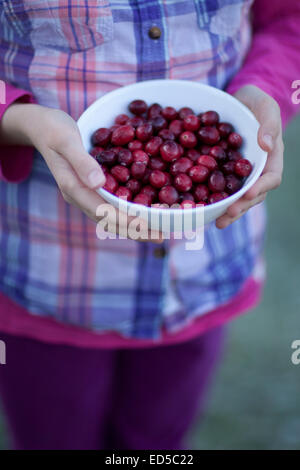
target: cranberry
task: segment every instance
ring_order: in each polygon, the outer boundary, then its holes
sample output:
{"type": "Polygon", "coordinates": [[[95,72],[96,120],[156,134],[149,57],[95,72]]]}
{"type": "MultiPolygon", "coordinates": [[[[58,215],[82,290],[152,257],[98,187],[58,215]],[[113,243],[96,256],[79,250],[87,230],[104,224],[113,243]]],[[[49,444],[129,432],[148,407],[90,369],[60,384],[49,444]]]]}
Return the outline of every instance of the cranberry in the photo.
{"type": "Polygon", "coordinates": [[[197,150],[193,149],[189,149],[186,154],[186,155],[192,162],[196,162],[200,156],[201,155],[197,150]]]}
{"type": "Polygon", "coordinates": [[[106,174],[106,181],[103,187],[106,190],[111,193],[115,193],[118,187],[118,184],[115,178],[110,174],[106,174]]]}
{"type": "Polygon", "coordinates": [[[159,153],[159,149],[163,141],[161,137],[160,137],[157,136],[150,139],[145,146],[145,150],[149,155],[154,156],[158,155],[159,153]]]}
{"type": "Polygon", "coordinates": [[[137,99],[137,100],[132,101],[129,105],[129,110],[132,114],[136,115],[140,115],[146,113],[148,107],[145,101],[137,99]]]}
{"type": "Polygon", "coordinates": [[[162,130],[166,128],[167,128],[167,122],[165,118],[161,116],[154,117],[151,121],[153,128],[154,132],[157,133],[162,130]]]}
{"type": "Polygon", "coordinates": [[[101,152],[104,150],[103,147],[97,146],[95,147],[93,147],[90,152],[89,152],[91,156],[97,159],[97,157],[99,157],[101,152]]]}
{"type": "Polygon", "coordinates": [[[141,189],[140,194],[146,194],[151,200],[151,202],[156,199],[157,195],[157,192],[155,188],[152,188],[154,187],[150,185],[146,185],[141,189]]]}
{"type": "Polygon", "coordinates": [[[197,183],[201,183],[207,180],[208,177],[210,172],[208,168],[206,166],[200,165],[194,165],[189,171],[189,175],[193,181],[197,183]]]}
{"type": "Polygon", "coordinates": [[[194,201],[188,200],[183,200],[180,204],[181,208],[184,209],[189,209],[194,208],[196,207],[196,203],[194,201]]]}
{"type": "Polygon", "coordinates": [[[146,169],[146,165],[144,163],[138,162],[134,162],[131,166],[130,170],[131,174],[131,175],[134,179],[138,179],[138,180],[143,178],[145,174],[146,169]]]}
{"type": "Polygon", "coordinates": [[[115,124],[111,126],[110,129],[111,133],[116,129],[120,127],[120,125],[119,124],[115,124]]]}
{"type": "Polygon", "coordinates": [[[157,157],[153,157],[150,159],[150,163],[149,165],[152,170],[165,170],[167,166],[166,162],[161,159],[162,158],[157,157]]]}
{"type": "Polygon", "coordinates": [[[197,131],[200,127],[200,118],[193,114],[190,115],[188,115],[184,118],[183,123],[184,129],[188,131],[197,131]]]}
{"type": "Polygon", "coordinates": [[[165,173],[159,170],[153,170],[150,175],[149,177],[149,181],[151,185],[157,188],[161,188],[166,184],[167,180],[165,174],[165,173]]]}
{"type": "Polygon", "coordinates": [[[235,150],[228,150],[227,155],[227,156],[230,161],[237,161],[243,158],[241,153],[239,151],[235,150]]]}
{"type": "Polygon", "coordinates": [[[115,124],[120,125],[125,125],[127,123],[130,118],[125,114],[119,114],[115,119],[115,124]]]}
{"type": "Polygon", "coordinates": [[[210,155],[219,161],[227,159],[226,158],[226,154],[224,150],[219,146],[213,146],[210,151],[210,155]]]}
{"type": "Polygon", "coordinates": [[[102,164],[112,165],[116,163],[117,159],[117,157],[114,151],[110,150],[103,150],[96,158],[99,163],[102,164]]]}
{"type": "Polygon", "coordinates": [[[192,161],[189,158],[185,157],[181,157],[170,165],[170,173],[173,175],[175,175],[179,173],[186,173],[193,165],[192,161]]]}
{"type": "Polygon", "coordinates": [[[200,165],[202,165],[206,167],[211,171],[217,169],[218,165],[216,161],[212,156],[206,155],[202,155],[198,158],[197,163],[200,165]]]}
{"type": "Polygon", "coordinates": [[[121,165],[126,166],[130,165],[133,161],[133,156],[130,150],[126,149],[121,149],[118,153],[118,163],[121,165]]]}
{"type": "Polygon", "coordinates": [[[184,107],[179,110],[179,115],[180,119],[184,120],[184,118],[188,116],[189,115],[190,115],[194,114],[193,110],[191,108],[187,107],[184,107]]]}
{"type": "Polygon", "coordinates": [[[169,130],[174,134],[175,138],[180,136],[179,135],[183,132],[184,129],[183,126],[183,122],[182,120],[178,120],[176,119],[171,122],[169,126],[169,130]]]}
{"type": "Polygon", "coordinates": [[[162,110],[162,115],[166,120],[171,121],[177,118],[178,113],[177,112],[175,108],[170,106],[168,106],[163,109],[162,110]]]}
{"type": "Polygon", "coordinates": [[[210,153],[211,146],[204,144],[205,145],[201,145],[199,151],[200,149],[201,154],[205,155],[209,155],[210,153]]]}
{"type": "Polygon", "coordinates": [[[141,125],[144,124],[145,120],[140,116],[135,116],[131,118],[130,118],[127,124],[129,124],[133,127],[136,128],[141,125]]]}
{"type": "Polygon", "coordinates": [[[166,141],[161,145],[160,150],[161,157],[165,160],[165,161],[170,162],[174,161],[180,157],[181,155],[181,151],[179,146],[176,142],[172,141],[166,141]]]}
{"type": "Polygon", "coordinates": [[[184,192],[180,194],[179,201],[180,202],[188,200],[190,201],[194,201],[194,197],[192,193],[188,192],[184,192]]]}
{"type": "Polygon", "coordinates": [[[162,108],[159,104],[155,103],[151,105],[148,110],[147,117],[148,119],[152,119],[158,116],[162,113],[162,108]]]}
{"type": "Polygon", "coordinates": [[[159,200],[162,203],[168,204],[169,206],[174,204],[177,203],[178,199],[179,196],[177,191],[174,187],[169,185],[170,186],[164,186],[159,192],[159,196],[158,194],[159,200]]]}
{"type": "Polygon", "coordinates": [[[150,175],[151,173],[151,169],[147,167],[146,168],[144,174],[142,178],[142,184],[148,184],[150,175]]]}
{"type": "Polygon", "coordinates": [[[134,139],[134,135],[135,133],[134,128],[130,125],[125,125],[121,126],[113,131],[111,139],[111,141],[113,145],[122,146],[127,144],[134,139]]]}
{"type": "Polygon", "coordinates": [[[133,158],[134,162],[139,162],[143,163],[147,166],[149,162],[149,156],[142,150],[134,150],[132,156],[133,154],[133,158]]]}
{"type": "Polygon", "coordinates": [[[228,194],[226,192],[222,191],[223,192],[216,192],[212,194],[209,196],[208,201],[210,204],[219,202],[220,201],[228,197],[228,194]]]}
{"type": "Polygon", "coordinates": [[[243,142],[243,140],[239,133],[233,132],[228,136],[228,142],[229,146],[235,149],[237,149],[241,147],[243,142]]]}
{"type": "Polygon", "coordinates": [[[179,139],[182,146],[186,148],[192,148],[196,146],[197,144],[197,139],[194,133],[190,131],[186,131],[181,134],[180,135],[179,139]]]}
{"type": "Polygon", "coordinates": [[[212,126],[217,125],[217,124],[219,121],[219,116],[217,112],[213,111],[208,111],[204,113],[203,113],[201,117],[201,123],[205,126],[212,126]]]}
{"type": "Polygon", "coordinates": [[[184,192],[188,192],[192,187],[193,183],[192,180],[187,174],[183,173],[180,173],[176,175],[174,179],[174,185],[178,191],[184,192]]]}
{"type": "Polygon", "coordinates": [[[246,177],[249,176],[252,170],[252,165],[250,161],[246,159],[241,159],[235,162],[235,173],[240,176],[242,177],[246,177]]]}
{"type": "Polygon", "coordinates": [[[129,180],[130,176],[130,172],[129,172],[128,168],[125,167],[121,165],[116,165],[111,169],[111,173],[116,179],[116,180],[120,182],[125,183],[129,180]]]}
{"type": "Polygon", "coordinates": [[[126,187],[130,190],[133,195],[137,194],[141,189],[141,185],[140,181],[139,181],[135,179],[129,179],[126,184],[126,187]]]}
{"type": "Polygon", "coordinates": [[[222,166],[222,170],[225,175],[231,174],[234,173],[235,167],[235,162],[233,161],[226,161],[222,166]]]}
{"type": "Polygon", "coordinates": [[[222,149],[226,151],[228,148],[228,142],[224,140],[220,140],[218,143],[218,147],[219,145],[222,149]]]}
{"type": "Polygon", "coordinates": [[[222,192],[225,188],[225,180],[224,176],[222,172],[218,170],[216,170],[212,172],[209,178],[208,185],[209,189],[213,192],[222,192]]]}
{"type": "Polygon", "coordinates": [[[196,201],[206,201],[209,195],[209,191],[206,185],[202,184],[198,184],[195,188],[194,190],[194,194],[196,201]]]}
{"type": "Polygon", "coordinates": [[[242,181],[234,175],[232,174],[230,174],[225,177],[226,184],[225,188],[228,193],[231,194],[232,194],[238,191],[242,186],[242,181]]]}
{"type": "Polygon", "coordinates": [[[99,128],[93,133],[92,137],[92,141],[93,145],[97,145],[105,147],[110,141],[111,135],[111,130],[107,128],[99,128]]]}
{"type": "Polygon", "coordinates": [[[140,194],[137,194],[133,200],[134,203],[143,205],[148,206],[152,205],[151,204],[151,200],[150,198],[147,194],[143,194],[139,193],[140,194]]]}
{"type": "Polygon", "coordinates": [[[165,187],[167,185],[172,185],[173,183],[172,177],[171,177],[170,173],[166,172],[165,171],[166,181],[165,187]]]}
{"type": "Polygon", "coordinates": [[[131,190],[124,186],[118,186],[120,187],[116,190],[115,195],[120,198],[123,199],[130,201],[132,199],[132,195],[131,190]]]}
{"type": "Polygon", "coordinates": [[[152,135],[153,131],[153,129],[152,124],[148,122],[149,123],[142,124],[142,125],[137,127],[136,130],[136,135],[137,139],[143,142],[144,142],[150,139],[152,135]]]}
{"type": "Polygon", "coordinates": [[[220,139],[220,135],[217,129],[213,127],[208,126],[206,127],[200,128],[199,132],[198,130],[198,135],[201,141],[207,144],[213,145],[217,143],[220,139]]]}
{"type": "Polygon", "coordinates": [[[175,135],[169,130],[171,129],[161,129],[163,130],[159,131],[158,136],[162,138],[164,140],[175,140],[175,135]]]}
{"type": "Polygon", "coordinates": [[[132,151],[136,150],[140,150],[143,149],[143,143],[141,141],[137,140],[134,140],[128,143],[128,149],[132,151]]]}
{"type": "Polygon", "coordinates": [[[234,131],[233,127],[230,123],[224,122],[222,122],[217,125],[217,130],[218,128],[221,137],[223,138],[227,138],[231,132],[232,133],[234,131]]]}

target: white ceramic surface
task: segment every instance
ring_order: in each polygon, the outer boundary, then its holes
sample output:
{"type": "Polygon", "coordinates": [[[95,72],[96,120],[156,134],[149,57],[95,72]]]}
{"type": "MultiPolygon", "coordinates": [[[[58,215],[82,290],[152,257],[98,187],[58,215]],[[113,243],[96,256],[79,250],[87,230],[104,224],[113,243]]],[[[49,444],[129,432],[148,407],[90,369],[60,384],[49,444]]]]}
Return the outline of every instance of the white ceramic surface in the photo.
{"type": "Polygon", "coordinates": [[[139,209],[139,216],[147,220],[149,227],[167,232],[183,231],[182,216],[183,211],[185,223],[194,230],[203,223],[208,224],[224,213],[230,205],[242,196],[257,180],[265,165],[267,154],[258,146],[257,139],[258,123],[252,113],[242,104],[229,94],[210,86],[190,81],[165,79],[146,81],[119,88],[103,96],[86,109],[79,119],[78,123],[84,146],[88,152],[91,148],[91,136],[98,127],[108,127],[112,125],[117,114],[128,112],[128,104],[135,99],[144,99],[149,105],[156,102],[164,106],[170,105],[178,109],[184,106],[189,106],[197,113],[213,109],[219,113],[221,121],[227,121],[233,124],[235,130],[243,136],[244,142],[242,149],[242,155],[253,163],[253,171],[242,188],[235,194],[217,203],[200,208],[180,210],[181,209],[166,209],[150,208],[121,200],[103,189],[99,189],[99,194],[109,203],[125,212],[131,209],[139,209]],[[169,228],[163,225],[163,218],[169,217],[170,223],[169,228]]]}

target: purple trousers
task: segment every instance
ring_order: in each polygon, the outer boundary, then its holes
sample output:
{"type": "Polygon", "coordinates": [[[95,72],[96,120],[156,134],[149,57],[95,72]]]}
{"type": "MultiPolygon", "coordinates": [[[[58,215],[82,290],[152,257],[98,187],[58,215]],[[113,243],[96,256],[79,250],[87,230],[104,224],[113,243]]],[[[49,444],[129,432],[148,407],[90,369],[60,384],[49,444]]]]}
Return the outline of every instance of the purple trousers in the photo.
{"type": "Polygon", "coordinates": [[[83,349],[68,346],[48,344],[29,339],[0,334],[0,338],[6,342],[6,365],[0,365],[0,394],[3,408],[14,449],[117,449],[148,449],[155,450],[184,448],[183,439],[197,413],[202,410],[203,402],[211,374],[221,355],[223,340],[223,328],[217,328],[193,340],[176,345],[144,349],[118,350],[83,349]]]}

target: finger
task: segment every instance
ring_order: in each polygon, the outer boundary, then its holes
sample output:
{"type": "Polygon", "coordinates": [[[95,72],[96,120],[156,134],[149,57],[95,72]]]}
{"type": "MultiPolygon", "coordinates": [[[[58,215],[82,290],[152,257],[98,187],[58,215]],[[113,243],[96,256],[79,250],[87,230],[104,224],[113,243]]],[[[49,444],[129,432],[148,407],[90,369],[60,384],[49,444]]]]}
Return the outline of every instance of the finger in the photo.
{"type": "Polygon", "coordinates": [[[270,152],[272,151],[275,145],[277,138],[281,133],[281,121],[280,110],[278,104],[273,100],[268,98],[264,98],[257,109],[255,114],[260,124],[260,127],[258,133],[258,143],[263,150],[270,152]]]}
{"type": "Polygon", "coordinates": [[[240,218],[243,215],[252,207],[262,202],[266,198],[266,193],[262,194],[250,202],[243,200],[243,198],[236,203],[227,210],[227,212],[216,220],[216,227],[220,229],[226,228],[229,225],[240,218]],[[230,210],[235,205],[234,211],[230,210]]]}

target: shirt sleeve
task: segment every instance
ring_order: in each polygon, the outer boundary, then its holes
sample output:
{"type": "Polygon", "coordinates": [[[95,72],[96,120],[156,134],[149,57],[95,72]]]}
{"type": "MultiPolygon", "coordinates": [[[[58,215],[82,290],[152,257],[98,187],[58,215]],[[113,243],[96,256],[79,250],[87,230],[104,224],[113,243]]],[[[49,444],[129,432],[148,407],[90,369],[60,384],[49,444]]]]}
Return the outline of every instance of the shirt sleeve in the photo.
{"type": "Polygon", "coordinates": [[[228,86],[227,91],[233,95],[240,87],[249,84],[255,85],[273,97],[278,103],[281,109],[282,118],[284,125],[295,114],[300,111],[300,105],[293,103],[292,96],[295,91],[292,87],[293,82],[300,78],[300,0],[255,0],[253,8],[253,39],[252,44],[243,66],[228,86]]]}
{"type": "MultiPolygon", "coordinates": [[[[12,146],[0,145],[0,179],[9,182],[17,183],[22,181],[27,178],[31,171],[33,160],[33,153],[34,149],[32,147],[24,146],[12,146]]],[[[5,83],[0,102],[0,120],[4,113],[11,104],[17,101],[24,103],[34,103],[35,101],[33,97],[29,92],[12,86],[12,85],[5,83]]]]}

